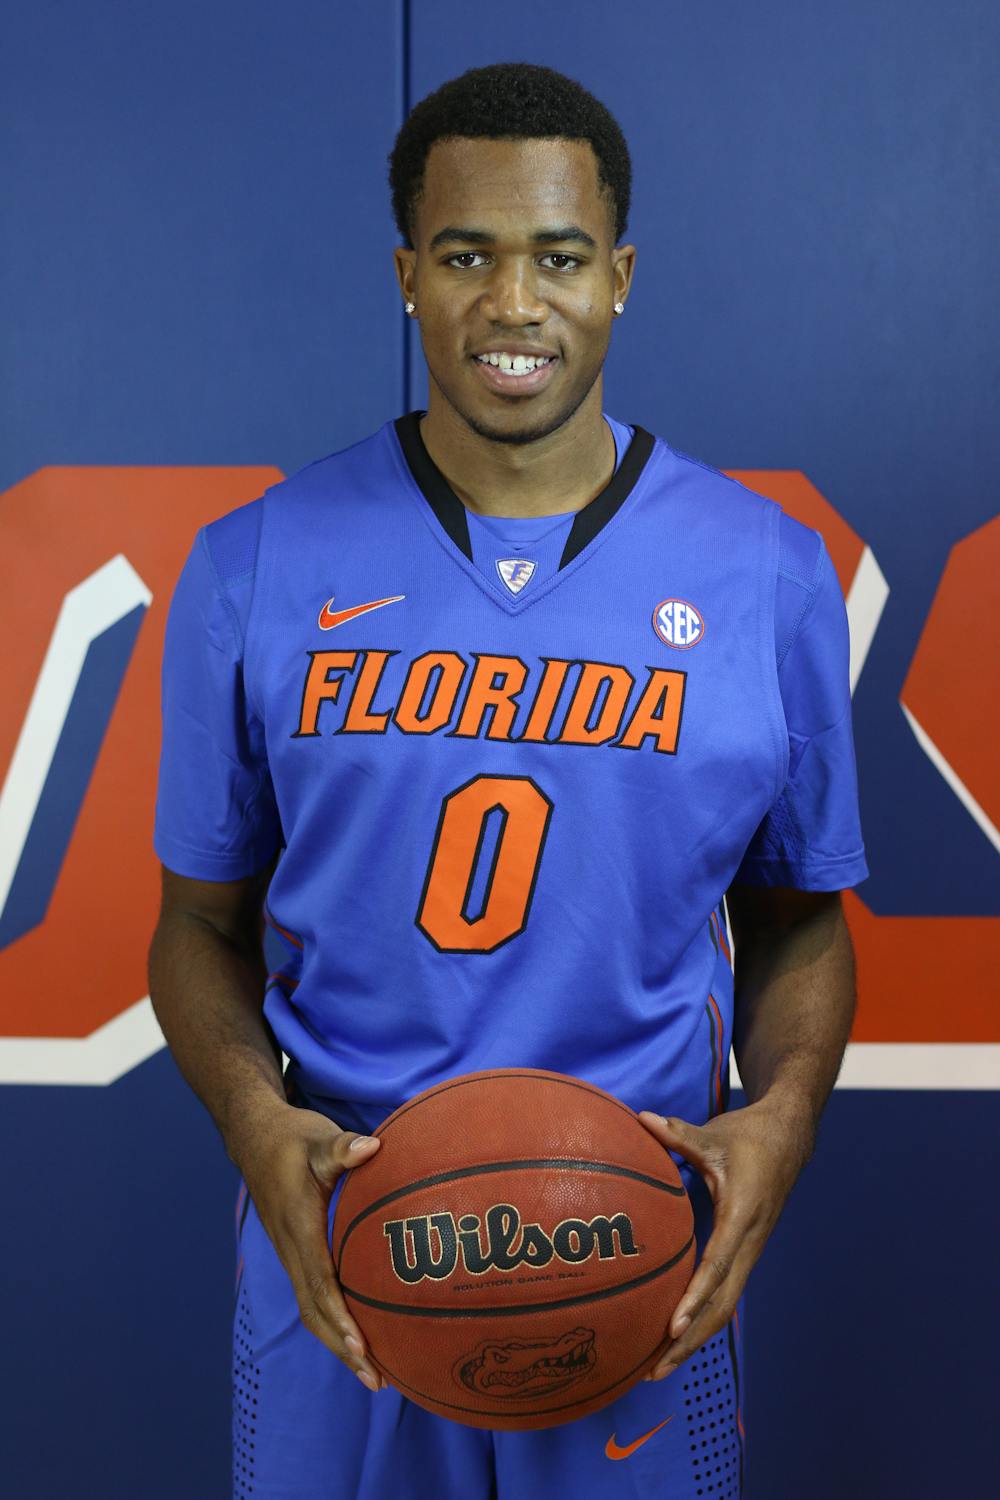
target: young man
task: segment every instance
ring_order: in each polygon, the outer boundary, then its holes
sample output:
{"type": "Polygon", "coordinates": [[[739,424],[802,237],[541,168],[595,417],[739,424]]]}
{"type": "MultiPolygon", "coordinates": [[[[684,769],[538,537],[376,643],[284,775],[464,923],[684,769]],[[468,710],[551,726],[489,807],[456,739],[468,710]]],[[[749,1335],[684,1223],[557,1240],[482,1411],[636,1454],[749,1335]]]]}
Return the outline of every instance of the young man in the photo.
{"type": "Polygon", "coordinates": [[[760,496],[602,411],[602,367],[614,319],[626,310],[636,250],[623,242],[631,187],[627,147],[611,115],[577,84],[544,68],[505,64],[464,74],[418,105],[400,132],[390,161],[405,312],[418,321],[430,375],[429,407],[310,467],[200,533],[174,597],[165,659],[164,738],[156,846],[164,867],[164,904],[151,955],[153,1000],[169,1044],[243,1174],[240,1289],[235,1332],[235,1494],[296,1500],[522,1499],[553,1485],[581,1497],[722,1498],[742,1493],[738,1298],[811,1145],[848,1036],[853,1006],[852,956],[838,892],[866,875],[857,815],[843,600],[822,541],[760,496]],[[702,1259],[648,1379],[593,1417],[536,1433],[491,1433],[436,1418],[381,1383],[334,1279],[326,1235],[336,1179],[379,1149],[366,1133],[403,1100],[450,1075],[511,1065],[544,1067],[590,1079],[643,1112],[645,1126],[680,1159],[698,1212],[702,1259]],[[267,978],[258,935],[263,904],[286,958],[267,978]],[[727,1114],[727,1058],[734,1045],[749,1103],[727,1114]],[[724,895],[736,943],[735,990],[727,952],[724,895]]]}

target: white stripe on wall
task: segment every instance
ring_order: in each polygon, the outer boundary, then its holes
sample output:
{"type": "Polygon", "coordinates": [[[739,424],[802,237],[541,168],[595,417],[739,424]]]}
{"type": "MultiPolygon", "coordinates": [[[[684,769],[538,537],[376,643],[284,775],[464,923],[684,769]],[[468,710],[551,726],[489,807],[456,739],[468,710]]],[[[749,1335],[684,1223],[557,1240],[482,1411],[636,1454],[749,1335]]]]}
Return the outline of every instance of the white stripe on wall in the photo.
{"type": "MultiPolygon", "coordinates": [[[[1000,1044],[986,1043],[851,1043],[848,1047],[837,1088],[884,1090],[1000,1090],[1000,1044]]],[[[734,1087],[740,1086],[735,1060],[731,1059],[731,1081],[734,1087]]]]}
{"type": "Polygon", "coordinates": [[[90,646],[95,639],[141,604],[148,608],[153,595],[125,557],[119,553],[64,596],[45,657],[0,796],[0,912],[6,903],[90,646]]]}
{"type": "Polygon", "coordinates": [[[149,998],[145,997],[85,1038],[47,1038],[15,1037],[0,1038],[0,1084],[61,1085],[106,1085],[112,1083],[160,1050],[165,1044],[149,998]]]}
{"type": "Polygon", "coordinates": [[[850,692],[854,697],[859,676],[867,658],[889,596],[889,586],[871,547],[865,547],[847,593],[847,625],[850,631],[850,692]]]}
{"type": "Polygon", "coordinates": [[[853,696],[889,594],[889,586],[870,547],[865,546],[846,598],[850,640],[850,691],[853,696]]]}
{"type": "Polygon", "coordinates": [[[905,704],[900,701],[900,706],[921,748],[997,851],[1000,852],[1000,832],[989,816],[905,704]]]}

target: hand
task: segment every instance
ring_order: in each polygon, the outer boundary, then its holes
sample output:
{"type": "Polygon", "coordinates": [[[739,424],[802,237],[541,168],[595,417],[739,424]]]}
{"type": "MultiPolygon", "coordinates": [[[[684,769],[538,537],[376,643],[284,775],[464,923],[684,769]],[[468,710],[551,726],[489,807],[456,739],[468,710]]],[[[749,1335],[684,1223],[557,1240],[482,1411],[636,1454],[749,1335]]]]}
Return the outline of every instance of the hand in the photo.
{"type": "Polygon", "coordinates": [[[277,1103],[263,1121],[256,1121],[249,1137],[234,1154],[265,1229],[291,1281],[303,1324],[374,1393],[385,1383],[367,1359],[361,1331],[349,1314],[334,1272],[328,1238],[328,1212],[334,1185],[344,1170],[367,1162],[381,1145],[378,1139],[347,1131],[317,1112],[277,1103]]]}
{"type": "Polygon", "coordinates": [[[667,1148],[679,1154],[699,1171],[710,1190],[714,1211],[712,1232],[698,1266],[670,1321],[669,1338],[647,1380],[663,1379],[730,1321],[748,1277],[812,1148],[812,1133],[802,1115],[779,1109],[764,1100],[716,1117],[700,1127],[645,1111],[638,1116],[645,1127],[667,1148]]]}

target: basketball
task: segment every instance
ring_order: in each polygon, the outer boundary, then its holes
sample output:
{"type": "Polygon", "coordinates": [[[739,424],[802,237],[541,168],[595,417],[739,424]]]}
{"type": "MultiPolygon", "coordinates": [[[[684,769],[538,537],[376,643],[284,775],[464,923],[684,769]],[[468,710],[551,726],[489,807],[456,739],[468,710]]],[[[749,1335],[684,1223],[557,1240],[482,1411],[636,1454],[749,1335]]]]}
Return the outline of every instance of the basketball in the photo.
{"type": "Polygon", "coordinates": [[[540,1429],[575,1420],[615,1401],[651,1368],[674,1310],[692,1274],[695,1254],[691,1205],[672,1159],[623,1102],[579,1079],[537,1069],[485,1071],[447,1080],[399,1107],[376,1131],[382,1147],[369,1162],[345,1175],[331,1232],[333,1259],[348,1308],[365,1335],[371,1361],[400,1392],[426,1409],[470,1426],[501,1429],[540,1429]]]}

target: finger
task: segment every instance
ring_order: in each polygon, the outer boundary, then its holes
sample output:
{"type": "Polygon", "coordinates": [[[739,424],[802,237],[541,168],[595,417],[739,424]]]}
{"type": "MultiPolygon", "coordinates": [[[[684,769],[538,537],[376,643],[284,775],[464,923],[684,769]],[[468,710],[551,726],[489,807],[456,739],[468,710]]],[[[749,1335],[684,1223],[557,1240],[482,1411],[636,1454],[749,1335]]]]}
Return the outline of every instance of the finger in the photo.
{"type": "Polygon", "coordinates": [[[309,1155],[309,1165],[316,1187],[315,1212],[304,1215],[298,1223],[300,1231],[294,1238],[295,1249],[307,1289],[315,1282],[315,1292],[322,1310],[333,1315],[341,1338],[351,1341],[358,1360],[364,1357],[364,1336],[348,1312],[334,1271],[328,1236],[328,1214],[335,1184],[344,1173],[369,1161],[381,1144],[377,1136],[361,1136],[355,1131],[338,1130],[336,1135],[314,1143],[309,1155]]]}
{"type": "Polygon", "coordinates": [[[648,1131],[668,1149],[680,1155],[707,1178],[716,1176],[721,1166],[719,1147],[702,1128],[675,1117],[663,1117],[651,1111],[642,1111],[639,1115],[640,1121],[648,1131]]]}
{"type": "Polygon", "coordinates": [[[377,1151],[381,1144],[379,1138],[347,1130],[338,1130],[313,1144],[309,1163],[319,1194],[320,1217],[303,1221],[295,1243],[304,1295],[300,1297],[300,1314],[305,1325],[357,1374],[367,1388],[377,1391],[386,1384],[366,1355],[364,1336],[348,1311],[334,1273],[327,1234],[328,1207],[333,1188],[343,1172],[365,1164],[377,1151]]]}
{"type": "Polygon", "coordinates": [[[299,1219],[289,1236],[290,1255],[286,1264],[292,1281],[303,1325],[339,1358],[352,1369],[369,1389],[376,1391],[383,1385],[380,1376],[366,1355],[364,1339],[360,1329],[349,1313],[336,1277],[326,1236],[326,1215],[324,1211],[319,1217],[310,1214],[299,1219]]]}
{"type": "Polygon", "coordinates": [[[644,1378],[657,1381],[667,1376],[724,1326],[728,1323],[744,1290],[750,1271],[758,1256],[763,1241],[759,1236],[746,1240],[729,1272],[692,1315],[678,1336],[671,1321],[671,1337],[659,1354],[654,1369],[644,1378]]]}
{"type": "Polygon", "coordinates": [[[310,1152],[310,1167],[318,1183],[330,1193],[338,1179],[344,1171],[361,1165],[374,1155],[381,1143],[378,1137],[363,1135],[356,1132],[341,1130],[313,1143],[310,1152]]]}
{"type": "Polygon", "coordinates": [[[682,1338],[669,1343],[661,1352],[654,1367],[644,1378],[648,1381],[656,1382],[669,1376],[723,1328],[730,1321],[739,1299],[739,1292],[731,1294],[727,1287],[726,1296],[720,1296],[707,1304],[682,1338]]]}
{"type": "Polygon", "coordinates": [[[705,1304],[715,1297],[730,1278],[740,1258],[749,1247],[747,1241],[753,1241],[754,1247],[750,1251],[752,1258],[758,1253],[754,1233],[758,1220],[757,1208],[744,1206],[731,1198],[721,1200],[717,1205],[713,1229],[694,1274],[676,1307],[671,1318],[669,1329],[672,1338],[679,1338],[700,1313],[705,1304]]]}

